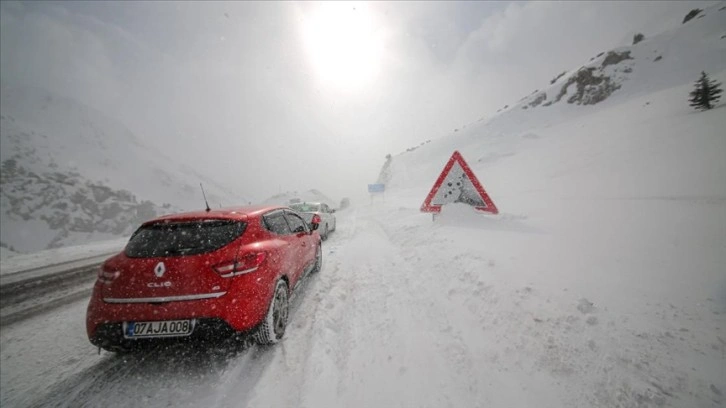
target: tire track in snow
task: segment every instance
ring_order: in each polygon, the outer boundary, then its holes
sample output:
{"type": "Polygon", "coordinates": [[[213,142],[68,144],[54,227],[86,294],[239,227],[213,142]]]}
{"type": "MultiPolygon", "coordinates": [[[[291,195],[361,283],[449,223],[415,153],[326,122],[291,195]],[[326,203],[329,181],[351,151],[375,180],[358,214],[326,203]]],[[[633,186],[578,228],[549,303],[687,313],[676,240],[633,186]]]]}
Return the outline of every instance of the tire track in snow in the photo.
{"type": "MultiPolygon", "coordinates": [[[[350,327],[344,324],[344,316],[350,312],[352,299],[351,295],[356,286],[356,276],[346,269],[341,261],[341,248],[358,234],[358,221],[357,214],[354,210],[344,224],[340,222],[333,246],[327,251],[328,255],[326,268],[323,272],[323,285],[318,294],[318,301],[313,313],[309,316],[311,332],[307,361],[298,394],[298,406],[304,407],[309,394],[319,386],[318,380],[324,377],[325,392],[319,392],[318,395],[329,394],[329,389],[335,389],[335,395],[342,393],[341,387],[344,378],[340,375],[329,374],[345,372],[347,360],[345,354],[354,338],[350,327]]],[[[323,404],[319,406],[335,406],[323,404]]]]}
{"type": "Polygon", "coordinates": [[[412,298],[414,309],[421,311],[413,316],[417,327],[425,327],[427,332],[434,334],[437,352],[445,357],[450,369],[451,383],[456,385],[455,390],[449,393],[457,398],[446,402],[448,406],[459,406],[463,404],[473,407],[482,406],[487,397],[480,394],[477,373],[474,365],[480,358],[465,339],[466,334],[464,328],[471,324],[452,308],[451,300],[453,294],[467,289],[476,281],[468,270],[460,271],[453,267],[449,257],[437,257],[431,250],[445,243],[443,239],[427,234],[427,228],[420,226],[405,226],[401,228],[392,228],[390,223],[379,222],[380,229],[390,229],[389,234],[399,247],[406,269],[410,271],[407,275],[415,278],[409,281],[412,287],[411,293],[419,294],[412,298]]]}
{"type": "Polygon", "coordinates": [[[313,357],[315,344],[314,340],[326,327],[325,316],[329,313],[326,309],[332,290],[338,286],[341,279],[339,271],[340,262],[336,261],[337,250],[341,243],[356,234],[356,219],[354,211],[350,211],[339,219],[337,229],[323,244],[323,266],[320,272],[308,277],[300,293],[300,305],[291,312],[289,325],[284,340],[267,351],[274,354],[266,369],[262,372],[254,390],[243,399],[236,397],[238,390],[230,393],[220,406],[230,405],[255,407],[264,406],[299,406],[307,388],[306,380],[309,375],[319,375],[324,371],[319,361],[313,357]]]}
{"type": "Polygon", "coordinates": [[[446,316],[435,303],[430,302],[420,284],[411,287],[411,283],[417,281],[415,265],[408,265],[401,255],[403,251],[391,238],[381,223],[377,219],[364,218],[359,232],[340,250],[336,268],[341,278],[328,295],[332,301],[319,308],[316,317],[314,346],[311,360],[316,362],[307,372],[301,406],[389,406],[393,401],[408,402],[415,406],[459,406],[461,392],[471,394],[476,385],[471,380],[471,357],[458,330],[450,324],[446,316]],[[443,384],[436,380],[439,375],[422,379],[421,374],[431,370],[432,363],[452,379],[443,384]],[[430,383],[426,388],[435,394],[420,396],[421,383],[430,383]],[[333,392],[330,386],[331,382],[337,384],[333,392]],[[447,341],[441,341],[443,332],[447,341]]]}

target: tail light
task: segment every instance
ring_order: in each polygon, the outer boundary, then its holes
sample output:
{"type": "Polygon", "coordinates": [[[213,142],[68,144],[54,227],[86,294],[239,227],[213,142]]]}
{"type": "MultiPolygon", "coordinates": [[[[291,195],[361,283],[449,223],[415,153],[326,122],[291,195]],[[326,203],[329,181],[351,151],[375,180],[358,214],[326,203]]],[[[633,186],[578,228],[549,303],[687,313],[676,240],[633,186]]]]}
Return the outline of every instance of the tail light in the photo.
{"type": "Polygon", "coordinates": [[[214,267],[214,269],[220,276],[225,278],[250,273],[256,271],[266,258],[266,252],[255,252],[245,254],[238,258],[237,260],[225,262],[214,267]]]}
{"type": "Polygon", "coordinates": [[[314,214],[311,220],[310,225],[312,230],[314,231],[318,229],[320,224],[322,220],[319,214],[314,214]]]}
{"type": "Polygon", "coordinates": [[[121,273],[118,271],[106,269],[105,267],[101,267],[99,270],[97,275],[98,281],[104,284],[111,284],[121,273]]]}

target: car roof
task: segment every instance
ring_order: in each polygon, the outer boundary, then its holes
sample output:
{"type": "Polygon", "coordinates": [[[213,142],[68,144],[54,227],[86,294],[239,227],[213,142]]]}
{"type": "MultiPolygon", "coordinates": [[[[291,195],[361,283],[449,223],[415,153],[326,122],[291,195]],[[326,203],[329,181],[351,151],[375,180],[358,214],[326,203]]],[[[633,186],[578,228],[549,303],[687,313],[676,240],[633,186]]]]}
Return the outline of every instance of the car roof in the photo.
{"type": "Polygon", "coordinates": [[[142,224],[145,225],[164,221],[168,222],[175,221],[190,221],[204,219],[225,219],[246,221],[250,217],[256,217],[271,210],[289,208],[285,206],[275,205],[253,205],[251,206],[231,207],[215,209],[209,211],[203,210],[186,212],[164,215],[147,221],[142,224]]]}

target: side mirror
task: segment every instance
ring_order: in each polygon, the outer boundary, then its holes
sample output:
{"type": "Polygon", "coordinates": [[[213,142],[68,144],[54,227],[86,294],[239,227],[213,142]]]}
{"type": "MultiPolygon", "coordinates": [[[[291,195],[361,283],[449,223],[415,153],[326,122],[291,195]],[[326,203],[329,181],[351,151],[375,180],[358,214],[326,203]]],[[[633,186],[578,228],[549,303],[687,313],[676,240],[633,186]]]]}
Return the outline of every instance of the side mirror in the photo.
{"type": "Polygon", "coordinates": [[[334,213],[337,211],[334,209],[330,209],[330,213],[334,213]]]}
{"type": "Polygon", "coordinates": [[[321,222],[321,218],[318,214],[314,214],[311,221],[311,228],[313,231],[318,229],[321,222]]]}

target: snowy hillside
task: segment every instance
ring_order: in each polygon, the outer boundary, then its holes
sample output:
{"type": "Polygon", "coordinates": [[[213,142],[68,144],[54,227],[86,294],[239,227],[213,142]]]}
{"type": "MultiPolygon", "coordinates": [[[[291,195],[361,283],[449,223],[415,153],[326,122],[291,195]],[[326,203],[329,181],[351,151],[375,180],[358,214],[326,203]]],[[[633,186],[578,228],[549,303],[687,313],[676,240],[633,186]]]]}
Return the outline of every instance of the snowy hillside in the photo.
{"type": "Polygon", "coordinates": [[[686,83],[692,83],[701,71],[717,72],[723,69],[726,50],[726,20],[722,4],[701,12],[693,19],[665,32],[655,35],[651,38],[645,37],[631,46],[623,47],[599,53],[582,66],[574,70],[563,72],[552,79],[546,87],[535,91],[518,102],[509,110],[538,108],[543,109],[550,106],[560,104],[593,105],[608,100],[618,101],[632,96],[650,93],[686,83]]]}
{"type": "Polygon", "coordinates": [[[211,206],[247,203],[247,199],[200,174],[203,169],[194,169],[192,164],[182,164],[144,144],[140,139],[121,124],[99,112],[78,102],[35,88],[3,88],[0,119],[2,174],[2,236],[0,240],[5,249],[27,252],[123,236],[128,234],[142,221],[156,215],[180,209],[202,208],[204,204],[199,185],[203,182],[211,206]]]}
{"type": "MultiPolygon", "coordinates": [[[[584,66],[564,73],[554,81],[488,120],[481,119],[465,126],[447,137],[424,143],[397,156],[384,166],[388,187],[408,188],[420,184],[427,192],[453,150],[460,149],[471,166],[487,169],[496,162],[509,159],[519,147],[547,144],[562,143],[555,140],[542,141],[545,135],[565,135],[559,128],[556,132],[554,126],[577,122],[580,129],[578,139],[603,138],[610,141],[609,145],[616,146],[615,141],[634,142],[642,139],[630,136],[636,131],[628,127],[633,121],[646,124],[641,130],[646,137],[654,133],[646,126],[657,123],[663,115],[667,116],[665,102],[687,119],[696,114],[687,104],[688,93],[702,70],[721,81],[726,67],[726,3],[722,2],[703,11],[699,16],[676,28],[644,40],[636,45],[601,53],[584,66]],[[630,103],[625,119],[617,116],[620,112],[607,114],[609,121],[602,122],[603,113],[630,103]]],[[[496,181],[484,175],[485,186],[496,181]]],[[[692,130],[684,129],[686,135],[692,130]]]]}
{"type": "Polygon", "coordinates": [[[488,392],[456,391],[452,381],[453,406],[474,406],[474,401],[489,400],[496,406],[723,406],[726,381],[724,318],[726,308],[726,118],[724,101],[713,111],[699,113],[687,105],[688,94],[702,69],[726,84],[726,13],[723,3],[679,28],[617,52],[632,57],[614,65],[602,64],[610,52],[591,62],[595,75],[610,75],[617,89],[597,103],[586,103],[589,90],[598,95],[598,89],[585,87],[581,98],[574,92],[579,70],[573,70],[544,91],[547,99],[533,95],[489,121],[478,122],[457,133],[392,158],[385,210],[397,216],[379,216],[383,238],[402,248],[403,262],[415,276],[399,283],[428,294],[442,323],[437,342],[450,344],[451,376],[458,370],[473,373],[460,379],[488,392]],[[468,208],[448,208],[434,224],[429,215],[417,211],[453,150],[461,152],[501,211],[499,216],[469,214],[468,208]],[[533,101],[555,101],[565,88],[564,97],[548,106],[533,101]]]}

